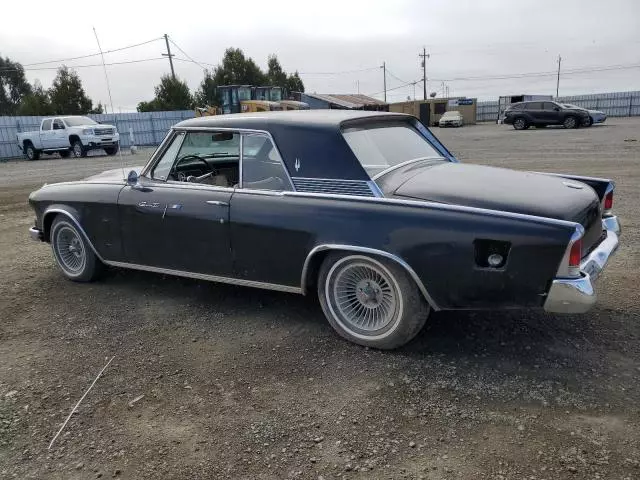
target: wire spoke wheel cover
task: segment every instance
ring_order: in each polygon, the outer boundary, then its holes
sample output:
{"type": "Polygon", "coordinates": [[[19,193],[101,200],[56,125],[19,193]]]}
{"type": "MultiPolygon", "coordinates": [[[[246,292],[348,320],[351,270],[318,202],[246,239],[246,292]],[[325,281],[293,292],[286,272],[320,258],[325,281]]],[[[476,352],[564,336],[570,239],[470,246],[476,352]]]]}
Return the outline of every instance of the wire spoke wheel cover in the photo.
{"type": "Polygon", "coordinates": [[[59,265],[64,270],[66,274],[73,277],[82,274],[85,268],[87,257],[85,246],[78,232],[68,225],[63,225],[55,230],[55,236],[53,242],[53,249],[59,265]]]}
{"type": "Polygon", "coordinates": [[[372,339],[383,338],[394,330],[402,317],[403,303],[400,288],[392,273],[382,264],[370,258],[362,256],[350,256],[342,259],[335,263],[329,272],[325,288],[325,293],[328,306],[335,320],[346,330],[356,337],[364,339],[372,339]]]}

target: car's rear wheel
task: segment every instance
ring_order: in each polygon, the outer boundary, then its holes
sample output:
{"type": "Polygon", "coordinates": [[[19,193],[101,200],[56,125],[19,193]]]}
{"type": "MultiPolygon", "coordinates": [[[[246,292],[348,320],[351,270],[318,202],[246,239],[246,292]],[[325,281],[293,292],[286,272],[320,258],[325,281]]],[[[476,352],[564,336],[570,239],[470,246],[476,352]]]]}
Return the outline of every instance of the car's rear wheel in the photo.
{"type": "Polygon", "coordinates": [[[51,227],[50,235],[50,239],[55,260],[65,276],[71,280],[79,282],[88,282],[94,280],[102,270],[103,265],[98,258],[82,234],[72,221],[62,215],[58,215],[54,220],[51,227]]]}
{"type": "Polygon", "coordinates": [[[570,129],[577,128],[579,124],[577,118],[573,116],[567,116],[563,122],[563,127],[567,129],[570,129]]]}
{"type": "Polygon", "coordinates": [[[87,153],[86,149],[85,148],[80,140],[75,140],[72,144],[72,151],[73,155],[77,158],[86,157],[87,153]]]}
{"type": "Polygon", "coordinates": [[[318,287],[318,295],[323,310],[329,322],[339,335],[352,342],[365,346],[383,349],[392,349],[402,346],[415,337],[425,324],[430,308],[414,281],[403,268],[390,260],[358,254],[337,252],[328,255],[320,268],[318,287]]]}
{"type": "Polygon", "coordinates": [[[38,160],[40,157],[40,152],[30,143],[29,143],[25,145],[24,150],[25,155],[28,160],[38,160]]]}
{"type": "Polygon", "coordinates": [[[521,117],[519,117],[515,119],[513,123],[514,129],[519,130],[523,130],[527,128],[528,128],[528,124],[525,118],[521,117]]]}

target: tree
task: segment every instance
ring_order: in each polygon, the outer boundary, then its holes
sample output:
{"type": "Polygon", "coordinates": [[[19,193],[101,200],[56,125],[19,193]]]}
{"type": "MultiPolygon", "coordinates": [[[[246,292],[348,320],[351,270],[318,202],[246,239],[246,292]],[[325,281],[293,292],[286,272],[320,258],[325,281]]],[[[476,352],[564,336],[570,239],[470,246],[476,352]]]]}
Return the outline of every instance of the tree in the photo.
{"type": "Polygon", "coordinates": [[[213,72],[207,71],[203,80],[202,81],[198,90],[194,96],[194,101],[196,106],[220,106],[220,98],[216,91],[217,86],[213,72]]]}
{"type": "Polygon", "coordinates": [[[36,80],[31,92],[23,97],[17,111],[17,115],[34,116],[40,116],[53,115],[54,111],[47,92],[42,86],[40,82],[36,80]]]}
{"type": "Polygon", "coordinates": [[[304,92],[305,90],[303,82],[296,70],[295,73],[288,76],[286,84],[286,87],[289,92],[304,92]]]}
{"type": "Polygon", "coordinates": [[[22,99],[27,95],[31,93],[31,85],[26,81],[24,70],[21,64],[13,61],[6,57],[4,58],[0,57],[0,115],[12,115],[16,114],[22,99]]]}
{"type": "Polygon", "coordinates": [[[103,114],[104,112],[104,107],[101,102],[99,102],[96,107],[92,108],[92,110],[88,113],[93,114],[103,114]]]}
{"type": "Polygon", "coordinates": [[[169,75],[166,75],[161,78],[160,84],[155,87],[155,98],[149,102],[140,102],[137,108],[139,112],[154,111],[187,110],[193,107],[193,98],[186,83],[169,75]]]}
{"type": "Polygon", "coordinates": [[[273,54],[268,56],[268,63],[267,80],[270,86],[274,86],[287,87],[287,75],[282,68],[275,54],[273,54]]]}
{"type": "Polygon", "coordinates": [[[56,76],[51,87],[48,92],[54,114],[79,115],[86,114],[92,111],[93,107],[91,99],[86,95],[79,77],[77,73],[64,66],[58,69],[56,76]]]}

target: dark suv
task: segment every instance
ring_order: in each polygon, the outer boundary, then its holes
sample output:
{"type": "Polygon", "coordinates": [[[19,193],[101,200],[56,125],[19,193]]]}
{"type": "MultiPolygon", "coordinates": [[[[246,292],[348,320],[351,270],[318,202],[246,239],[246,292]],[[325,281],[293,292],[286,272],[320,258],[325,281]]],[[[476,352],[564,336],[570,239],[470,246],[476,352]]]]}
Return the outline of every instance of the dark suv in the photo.
{"type": "Polygon", "coordinates": [[[590,124],[590,117],[588,111],[580,108],[570,108],[554,102],[548,101],[530,101],[512,104],[505,111],[504,123],[513,125],[516,130],[522,130],[534,126],[540,128],[549,125],[561,125],[565,128],[577,128],[580,126],[590,124]]]}

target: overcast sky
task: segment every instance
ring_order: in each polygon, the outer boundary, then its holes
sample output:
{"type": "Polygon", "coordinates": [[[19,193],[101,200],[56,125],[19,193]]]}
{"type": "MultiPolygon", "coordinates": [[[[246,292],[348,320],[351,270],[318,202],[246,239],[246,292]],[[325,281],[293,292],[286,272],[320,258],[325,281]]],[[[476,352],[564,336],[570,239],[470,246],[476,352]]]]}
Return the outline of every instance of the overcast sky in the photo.
{"type": "MultiPolygon", "coordinates": [[[[538,0],[518,3],[512,0],[385,0],[325,0],[318,2],[263,0],[220,1],[120,1],[67,3],[33,0],[26,2],[5,2],[2,6],[2,25],[0,29],[0,55],[27,64],[97,53],[97,47],[92,27],[96,28],[104,51],[161,37],[165,32],[194,60],[217,65],[227,47],[239,47],[265,69],[268,54],[276,53],[286,71],[299,70],[308,92],[373,94],[382,99],[383,82],[382,61],[387,64],[387,101],[401,101],[414,94],[414,86],[390,90],[423,77],[418,55],[424,45],[431,56],[427,61],[428,90],[442,94],[442,79],[448,79],[449,95],[496,99],[499,94],[555,94],[558,53],[562,56],[561,95],[632,90],[640,90],[640,0],[538,0]],[[465,78],[552,72],[546,75],[507,79],[465,78]],[[615,67],[615,69],[574,73],[570,70],[615,67]],[[363,71],[328,75],[323,72],[363,71]]],[[[159,57],[165,50],[164,42],[159,40],[146,45],[105,55],[107,63],[158,58],[147,62],[107,66],[115,110],[133,111],[140,100],[150,100],[160,76],[169,72],[168,60],[159,57]]],[[[108,95],[102,67],[77,68],[86,90],[94,102],[108,103],[108,95]]],[[[201,67],[192,63],[175,60],[176,73],[195,91],[204,75],[201,67]]],[[[59,62],[25,68],[52,68],[48,70],[28,70],[27,76],[49,88],[59,62]]],[[[64,62],[69,66],[100,63],[99,56],[64,62]]],[[[422,98],[422,84],[416,84],[415,95],[422,98]]],[[[172,47],[178,58],[186,59],[185,54],[172,47]]]]}

